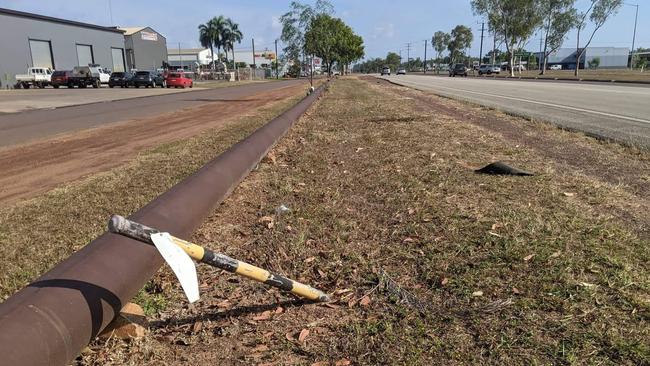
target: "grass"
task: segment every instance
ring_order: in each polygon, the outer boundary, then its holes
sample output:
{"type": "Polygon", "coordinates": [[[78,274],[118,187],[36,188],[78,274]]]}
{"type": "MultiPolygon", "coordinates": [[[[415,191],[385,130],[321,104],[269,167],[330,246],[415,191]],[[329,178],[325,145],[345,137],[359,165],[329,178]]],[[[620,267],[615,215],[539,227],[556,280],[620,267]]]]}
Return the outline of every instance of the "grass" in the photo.
{"type": "MultiPolygon", "coordinates": [[[[222,128],[202,133],[194,138],[165,144],[141,153],[126,165],[61,187],[39,197],[8,207],[0,208],[0,298],[4,299],[25,285],[105,231],[107,221],[111,214],[130,214],[196,170],[206,162],[249,134],[264,123],[297,101],[296,97],[249,114],[222,128]]],[[[162,303],[153,297],[152,304],[162,303]]],[[[143,300],[147,299],[147,295],[141,294],[143,300]]],[[[151,305],[152,309],[161,307],[151,305]]]]}
{"type": "MultiPolygon", "coordinates": [[[[587,69],[583,70],[580,70],[578,78],[575,78],[573,70],[547,70],[545,75],[539,75],[539,70],[528,70],[520,72],[515,72],[515,77],[528,77],[546,79],[562,78],[563,79],[589,79],[611,81],[637,81],[650,82],[650,72],[637,70],[621,69],[587,69]]],[[[497,75],[485,76],[488,77],[509,77],[509,72],[502,72],[497,75]]]]}
{"type": "MultiPolygon", "coordinates": [[[[185,305],[173,274],[162,270],[140,296],[152,320],[148,338],[131,342],[94,343],[78,363],[139,365],[220,363],[291,364],[414,364],[484,364],[637,365],[650,363],[650,276],[650,241],[639,235],[630,220],[647,226],[648,198],[566,166],[489,131],[430,109],[402,88],[382,86],[343,77],[331,85],[324,98],[301,119],[265,160],[204,223],[193,238],[195,242],[326,290],[335,298],[329,305],[301,304],[290,296],[206,266],[198,266],[202,300],[194,305],[185,305]],[[537,173],[535,177],[478,176],[471,169],[498,159],[537,173]],[[280,204],[291,208],[287,214],[275,213],[280,204]],[[272,216],[272,228],[262,217],[272,216]],[[302,342],[297,337],[310,331],[302,342]]],[[[53,235],[60,239],[44,254],[62,257],[103,229],[108,214],[131,212],[260,124],[262,116],[234,128],[161,147],[139,157],[133,164],[14,208],[12,216],[3,211],[0,237],[3,262],[3,292],[7,277],[22,284],[21,267],[36,275],[35,255],[20,257],[7,248],[10,242],[32,249],[53,235]],[[115,191],[138,192],[132,201],[115,191]],[[84,222],[82,229],[71,223],[74,217],[84,222]],[[156,176],[138,175],[141,168],[156,176]],[[39,224],[33,231],[27,222],[39,224]],[[170,174],[179,167],[184,173],[170,174]]],[[[572,133],[523,123],[527,128],[572,145],[589,144],[590,148],[647,167],[648,153],[609,146],[572,133]]],[[[483,111],[494,118],[505,118],[497,112],[483,111]]]]}
{"type": "MultiPolygon", "coordinates": [[[[350,360],[354,364],[567,364],[646,364],[650,362],[648,240],[637,236],[632,226],[619,217],[599,213],[603,206],[624,206],[640,198],[575,171],[561,170],[561,162],[545,161],[536,152],[504,142],[500,136],[446,116],[430,114],[401,89],[385,88],[346,78],[333,84],[327,96],[297,125],[264,162],[205,223],[193,240],[236,257],[285,274],[333,293],[336,301],[328,306],[286,304],[290,297],[223,273],[200,266],[200,280],[208,284],[200,304],[190,307],[179,304],[156,317],[162,319],[145,343],[155,356],[143,357],[127,352],[120,362],[144,364],[217,361],[223,363],[311,364],[350,360]],[[470,168],[499,158],[538,173],[534,178],[476,175],[470,168]],[[293,338],[303,329],[312,330],[304,343],[293,338]],[[288,215],[273,214],[281,203],[292,209],[288,215]],[[273,228],[260,223],[261,216],[274,216],[273,228]],[[277,315],[262,321],[255,317],[269,309],[277,315]],[[201,322],[201,331],[190,330],[201,322]],[[232,308],[220,308],[225,300],[232,308]],[[180,351],[184,360],[173,358],[180,351]]],[[[548,129],[543,133],[569,136],[567,132],[548,129]]],[[[608,149],[607,145],[592,141],[593,149],[608,149]]],[[[629,159],[639,159],[636,152],[629,151],[629,159]]],[[[172,278],[162,276],[158,280],[172,282],[172,278]]]]}

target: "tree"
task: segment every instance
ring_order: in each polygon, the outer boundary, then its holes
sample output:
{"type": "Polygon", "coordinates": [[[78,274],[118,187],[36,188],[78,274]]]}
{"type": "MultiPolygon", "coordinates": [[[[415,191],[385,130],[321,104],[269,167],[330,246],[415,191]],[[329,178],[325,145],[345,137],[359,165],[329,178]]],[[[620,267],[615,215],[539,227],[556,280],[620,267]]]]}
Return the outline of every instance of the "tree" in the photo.
{"type": "Polygon", "coordinates": [[[547,66],[547,60],[549,55],[561,47],[569,31],[576,26],[577,18],[577,11],[573,6],[576,0],[542,0],[541,8],[544,13],[544,17],[541,31],[544,36],[544,48],[542,56],[542,62],[540,74],[545,74],[547,66]]]}
{"type": "Polygon", "coordinates": [[[397,53],[393,52],[388,52],[387,56],[386,57],[385,64],[391,68],[391,70],[395,70],[396,71],[398,69],[401,62],[400,56],[397,53]]]}
{"type": "Polygon", "coordinates": [[[317,0],[313,6],[301,3],[297,1],[291,1],[290,10],[279,18],[282,25],[281,41],[286,45],[283,49],[287,58],[299,64],[300,57],[304,51],[305,38],[304,36],[307,29],[315,17],[322,14],[330,15],[334,13],[334,9],[331,3],[327,0],[317,0]]]}
{"type": "Polygon", "coordinates": [[[509,59],[511,76],[514,76],[514,50],[521,48],[539,26],[542,21],[540,5],[540,1],[536,0],[472,0],[471,4],[475,14],[483,16],[487,18],[489,28],[495,36],[505,44],[509,59]]]}
{"type": "Polygon", "coordinates": [[[239,25],[230,18],[226,18],[224,22],[224,26],[222,30],[221,38],[223,41],[223,46],[226,53],[226,59],[228,50],[232,51],[233,63],[233,68],[236,69],[237,65],[235,60],[234,47],[235,43],[240,43],[243,37],[243,33],[239,29],[239,25]]]}
{"type": "Polygon", "coordinates": [[[586,11],[578,15],[577,30],[576,64],[574,75],[578,77],[581,59],[592,40],[595,34],[606,22],[611,16],[615,15],[623,4],[623,0],[590,0],[590,6],[586,11]],[[580,37],[581,31],[587,26],[587,16],[593,24],[594,28],[586,44],[581,49],[580,44],[580,37]]]}
{"type": "Polygon", "coordinates": [[[214,54],[214,47],[217,47],[218,51],[217,54],[220,54],[220,49],[223,45],[223,33],[225,26],[225,19],[222,15],[211,19],[204,24],[199,25],[199,39],[200,43],[203,47],[210,48],[213,66],[213,70],[216,70],[214,54]]]}
{"type": "Polygon", "coordinates": [[[450,40],[447,46],[448,50],[449,50],[452,63],[456,62],[459,56],[464,54],[464,50],[470,47],[473,40],[473,36],[471,28],[467,27],[463,25],[458,25],[451,31],[450,40]]]}
{"type": "Polygon", "coordinates": [[[431,42],[437,54],[438,65],[437,70],[438,75],[440,71],[440,66],[439,62],[441,58],[442,54],[447,48],[451,40],[451,35],[442,31],[436,31],[433,36],[431,42]]]}
{"type": "Polygon", "coordinates": [[[339,18],[334,18],[327,14],[319,14],[313,18],[304,35],[304,48],[307,53],[318,57],[322,59],[327,68],[328,76],[331,72],[331,67],[334,62],[337,62],[345,67],[351,62],[363,57],[364,52],[362,38],[358,36],[339,18]]]}

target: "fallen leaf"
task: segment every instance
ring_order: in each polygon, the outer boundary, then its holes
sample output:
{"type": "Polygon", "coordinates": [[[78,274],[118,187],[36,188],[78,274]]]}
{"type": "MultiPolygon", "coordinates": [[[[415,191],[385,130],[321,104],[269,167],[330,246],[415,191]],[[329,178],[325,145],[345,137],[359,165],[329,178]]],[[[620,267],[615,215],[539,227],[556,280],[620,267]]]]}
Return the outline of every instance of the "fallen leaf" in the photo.
{"type": "Polygon", "coordinates": [[[287,232],[291,232],[293,230],[292,226],[288,225],[285,227],[285,229],[287,232]]]}
{"type": "Polygon", "coordinates": [[[284,309],[282,307],[278,307],[277,309],[276,307],[275,314],[280,314],[284,312],[284,309]]]}
{"type": "Polygon", "coordinates": [[[504,225],[500,223],[496,223],[491,226],[491,230],[495,230],[499,228],[502,228],[503,226],[504,225]]]}
{"type": "Polygon", "coordinates": [[[481,291],[476,291],[472,293],[472,296],[476,297],[480,297],[483,296],[483,292],[481,291]]]}
{"type": "Polygon", "coordinates": [[[336,361],[335,366],[347,366],[351,364],[351,361],[350,361],[346,359],[343,359],[336,361]]]}
{"type": "Polygon", "coordinates": [[[585,282],[580,282],[579,285],[583,287],[592,288],[598,286],[595,284],[593,284],[585,282]]]}
{"type": "Polygon", "coordinates": [[[495,236],[501,238],[502,238],[502,236],[494,232],[490,231],[488,233],[493,236],[495,236]]]}
{"type": "Polygon", "coordinates": [[[252,352],[265,352],[269,350],[268,346],[261,344],[259,345],[258,345],[252,349],[252,352]]]}
{"type": "Polygon", "coordinates": [[[316,362],[311,364],[310,366],[327,366],[328,364],[328,362],[322,361],[318,362],[316,362]]]}
{"type": "Polygon", "coordinates": [[[286,339],[291,342],[295,341],[295,337],[290,333],[286,333],[285,336],[286,339]]]}
{"type": "MultiPolygon", "coordinates": [[[[306,186],[306,184],[302,182],[300,182],[299,181],[298,186],[302,186],[302,187],[306,186]]],[[[312,172],[313,174],[313,171],[312,172]]]]}
{"type": "Polygon", "coordinates": [[[313,262],[316,258],[314,257],[310,257],[306,259],[305,258],[304,263],[309,263],[313,262]]]}
{"type": "Polygon", "coordinates": [[[257,321],[261,321],[270,319],[271,317],[271,312],[272,311],[268,310],[260,314],[260,315],[253,317],[253,320],[257,321]]]}
{"type": "Polygon", "coordinates": [[[571,192],[564,192],[564,194],[563,192],[564,196],[569,197],[574,197],[575,195],[575,193],[571,192]]]}
{"type": "Polygon", "coordinates": [[[556,258],[560,256],[561,255],[561,251],[557,251],[555,252],[552,254],[551,254],[550,258],[556,258]]]}
{"type": "Polygon", "coordinates": [[[339,307],[341,306],[330,303],[326,303],[323,305],[329,308],[334,309],[341,308],[339,307]]]}
{"type": "Polygon", "coordinates": [[[370,305],[371,301],[370,297],[368,296],[364,296],[359,302],[360,305],[365,307],[369,305],[370,305]]]}
{"type": "Polygon", "coordinates": [[[527,262],[531,260],[535,255],[536,254],[531,254],[527,256],[522,259],[527,262]]]}
{"type": "Polygon", "coordinates": [[[356,150],[357,153],[363,150],[364,150],[364,148],[358,147],[356,150]]]}
{"type": "Polygon", "coordinates": [[[411,215],[415,213],[415,210],[411,208],[409,208],[408,211],[409,214],[411,215]]]}
{"type": "Polygon", "coordinates": [[[268,332],[264,334],[263,333],[263,338],[271,338],[269,337],[273,336],[274,332],[272,331],[270,331],[268,332]]]}
{"type": "Polygon", "coordinates": [[[445,286],[449,281],[450,280],[446,277],[444,277],[441,281],[441,283],[440,281],[441,286],[445,286]]]}
{"type": "Polygon", "coordinates": [[[404,239],[403,242],[406,243],[410,243],[416,241],[412,238],[408,237],[404,239]]]}
{"type": "Polygon", "coordinates": [[[308,336],[310,332],[308,329],[302,329],[299,335],[298,340],[299,342],[303,343],[308,336]]]}
{"type": "Polygon", "coordinates": [[[515,294],[521,294],[521,291],[515,287],[512,287],[512,292],[515,294]]]}

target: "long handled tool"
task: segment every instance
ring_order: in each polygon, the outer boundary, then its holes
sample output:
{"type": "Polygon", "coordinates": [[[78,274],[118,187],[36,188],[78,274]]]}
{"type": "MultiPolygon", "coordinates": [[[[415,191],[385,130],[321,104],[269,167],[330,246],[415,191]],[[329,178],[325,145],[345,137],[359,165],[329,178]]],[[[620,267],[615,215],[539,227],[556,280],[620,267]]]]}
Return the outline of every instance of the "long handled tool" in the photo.
{"type": "MultiPolygon", "coordinates": [[[[310,300],[321,302],[329,301],[329,297],[323,292],[312,287],[292,280],[286,277],[229,257],[198,245],[175,237],[139,223],[131,221],[119,215],[112,215],[108,225],[109,231],[118,234],[149,244],[156,246],[177,275],[183,285],[183,281],[177,270],[179,264],[169,260],[163,247],[164,239],[168,239],[190,257],[199,262],[231,272],[280,289],[310,300]]],[[[192,301],[192,297],[189,293],[188,298],[192,301]]],[[[198,292],[196,298],[198,299],[198,292]]]]}

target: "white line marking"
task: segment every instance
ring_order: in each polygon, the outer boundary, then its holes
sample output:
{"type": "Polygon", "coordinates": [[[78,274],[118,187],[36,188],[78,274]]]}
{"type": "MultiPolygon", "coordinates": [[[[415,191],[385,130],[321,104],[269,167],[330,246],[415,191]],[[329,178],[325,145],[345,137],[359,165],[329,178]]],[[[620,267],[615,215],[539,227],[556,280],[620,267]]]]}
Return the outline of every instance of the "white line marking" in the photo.
{"type": "MultiPolygon", "coordinates": [[[[485,96],[489,96],[523,102],[557,108],[570,110],[579,112],[588,113],[609,117],[643,123],[650,124],[650,120],[646,120],[637,118],[614,114],[610,113],[591,110],[580,108],[557,104],[526,99],[488,93],[478,92],[461,89],[453,88],[437,85],[432,85],[420,84],[422,86],[452,90],[466,93],[470,93],[485,96]]],[[[413,84],[418,84],[417,82],[410,82],[413,84]]]]}

